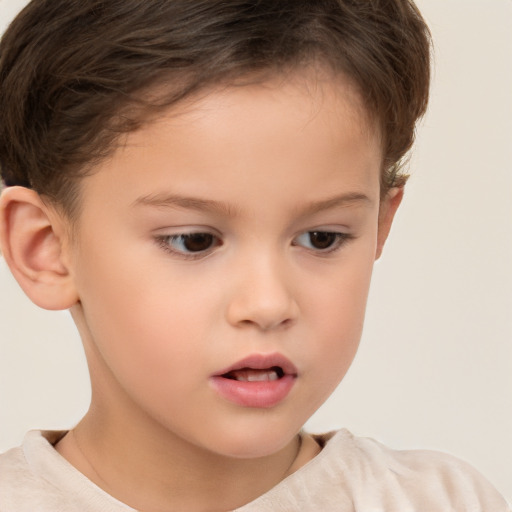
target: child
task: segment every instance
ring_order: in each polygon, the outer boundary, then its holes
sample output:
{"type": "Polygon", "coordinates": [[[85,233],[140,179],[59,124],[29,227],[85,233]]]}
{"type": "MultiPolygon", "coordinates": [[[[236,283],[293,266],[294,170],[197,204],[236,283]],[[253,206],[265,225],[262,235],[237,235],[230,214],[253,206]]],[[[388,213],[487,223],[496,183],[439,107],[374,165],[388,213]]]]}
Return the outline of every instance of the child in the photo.
{"type": "Polygon", "coordinates": [[[48,309],[70,309],[83,341],[91,376],[92,406],[79,424],[68,432],[30,432],[21,447],[0,456],[0,510],[155,511],[297,510],[420,511],[507,511],[507,504],[481,476],[461,462],[432,452],[396,452],[345,431],[312,437],[300,429],[342,379],[358,348],[373,261],[379,257],[403,193],[405,179],[400,165],[413,141],[414,125],[426,108],[429,83],[429,32],[413,4],[404,0],[381,2],[262,0],[257,2],[158,0],[64,1],[34,0],[7,30],[0,48],[0,165],[5,188],[0,203],[1,250],[20,285],[35,304],[48,309]]]}

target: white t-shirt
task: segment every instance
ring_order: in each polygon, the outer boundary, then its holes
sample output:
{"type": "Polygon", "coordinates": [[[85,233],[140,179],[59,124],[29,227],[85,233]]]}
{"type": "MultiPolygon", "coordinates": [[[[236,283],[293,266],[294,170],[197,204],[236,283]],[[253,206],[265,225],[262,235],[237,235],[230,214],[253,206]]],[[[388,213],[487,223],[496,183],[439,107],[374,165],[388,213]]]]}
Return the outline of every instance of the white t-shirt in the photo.
{"type": "MultiPolygon", "coordinates": [[[[315,437],[323,447],[322,451],[311,461],[254,501],[238,509],[237,512],[482,512],[512,512],[505,501],[488,481],[467,464],[446,454],[430,451],[398,451],[392,450],[371,439],[355,437],[345,429],[335,433],[315,437]]],[[[65,433],[32,431],[27,434],[21,447],[13,449],[0,456],[0,512],[135,512],[132,508],[120,502],[95,485],[65,460],[52,446],[65,433]]]]}

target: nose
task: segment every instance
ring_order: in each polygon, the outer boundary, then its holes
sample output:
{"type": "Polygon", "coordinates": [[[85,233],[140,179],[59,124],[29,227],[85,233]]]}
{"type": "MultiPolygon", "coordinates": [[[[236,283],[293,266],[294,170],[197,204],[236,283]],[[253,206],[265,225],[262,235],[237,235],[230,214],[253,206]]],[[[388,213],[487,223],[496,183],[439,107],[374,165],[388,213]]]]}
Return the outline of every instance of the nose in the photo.
{"type": "Polygon", "coordinates": [[[256,257],[250,262],[245,261],[239,268],[233,270],[232,276],[234,277],[230,300],[227,309],[227,319],[230,324],[239,327],[246,327],[251,326],[263,331],[287,327],[294,323],[298,315],[298,305],[292,289],[292,279],[285,266],[274,258],[266,257],[256,257]]]}

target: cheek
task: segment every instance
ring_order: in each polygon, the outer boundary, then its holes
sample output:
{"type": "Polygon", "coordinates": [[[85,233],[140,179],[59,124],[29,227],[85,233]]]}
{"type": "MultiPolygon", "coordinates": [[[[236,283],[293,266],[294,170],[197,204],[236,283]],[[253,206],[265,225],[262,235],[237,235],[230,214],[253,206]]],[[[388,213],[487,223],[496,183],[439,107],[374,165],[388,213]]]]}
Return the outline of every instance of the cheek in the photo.
{"type": "Polygon", "coordinates": [[[315,386],[322,391],[323,400],[331,393],[345,375],[355,356],[362,333],[367,299],[373,265],[372,251],[368,251],[354,258],[355,263],[342,268],[332,280],[317,289],[309,305],[311,323],[310,328],[316,341],[310,345],[310,359],[312,363],[311,369],[315,374],[315,386]]]}
{"type": "MultiPolygon", "coordinates": [[[[160,290],[144,290],[134,282],[120,294],[104,295],[98,302],[83,305],[90,334],[89,343],[93,357],[88,357],[92,379],[96,382],[110,383],[102,388],[109,402],[124,403],[124,398],[129,397],[129,404],[137,404],[137,410],[142,410],[163,424],[169,425],[169,411],[180,415],[186,411],[187,418],[200,414],[200,408],[191,408],[190,403],[201,404],[202,396],[197,387],[205,370],[198,361],[197,354],[204,352],[204,347],[200,342],[201,334],[193,318],[187,315],[187,308],[180,302],[173,303],[169,300],[159,300],[160,290]]],[[[202,422],[199,416],[196,421],[202,422]]]]}
{"type": "Polygon", "coordinates": [[[124,385],[129,385],[128,380],[133,381],[133,385],[147,392],[162,377],[164,382],[174,375],[178,380],[187,367],[194,368],[194,353],[199,350],[199,326],[194,314],[197,310],[190,295],[174,278],[156,265],[143,265],[144,258],[130,258],[128,254],[115,254],[115,248],[106,246],[103,251],[111,256],[95,260],[90,258],[82,263],[83,273],[79,283],[80,294],[90,342],[95,346],[101,358],[108,367],[124,385]]]}

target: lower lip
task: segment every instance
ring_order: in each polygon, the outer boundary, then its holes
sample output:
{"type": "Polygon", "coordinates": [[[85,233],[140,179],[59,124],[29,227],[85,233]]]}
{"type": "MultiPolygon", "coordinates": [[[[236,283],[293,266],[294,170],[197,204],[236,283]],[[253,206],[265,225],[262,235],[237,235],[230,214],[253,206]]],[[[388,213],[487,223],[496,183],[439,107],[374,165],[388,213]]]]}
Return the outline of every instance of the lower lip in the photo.
{"type": "Polygon", "coordinates": [[[270,408],[276,406],[286,398],[295,383],[295,376],[290,375],[286,375],[281,378],[273,381],[261,381],[253,382],[239,381],[218,376],[211,377],[210,382],[214,389],[224,398],[231,402],[241,406],[255,408],[270,408]]]}

